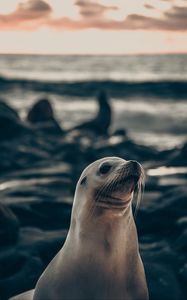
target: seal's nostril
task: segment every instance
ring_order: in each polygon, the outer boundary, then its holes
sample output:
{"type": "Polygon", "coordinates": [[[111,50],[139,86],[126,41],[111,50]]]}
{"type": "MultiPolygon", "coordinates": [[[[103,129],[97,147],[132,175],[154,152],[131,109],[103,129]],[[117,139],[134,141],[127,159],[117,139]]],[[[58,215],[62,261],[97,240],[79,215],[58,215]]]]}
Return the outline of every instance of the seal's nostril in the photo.
{"type": "Polygon", "coordinates": [[[129,161],[131,165],[132,164],[134,166],[138,166],[140,164],[138,162],[134,160],[131,160],[129,161]]]}
{"type": "Polygon", "coordinates": [[[133,160],[129,160],[131,161],[128,161],[128,163],[133,170],[141,169],[140,168],[141,166],[140,165],[137,161],[133,160]]]}

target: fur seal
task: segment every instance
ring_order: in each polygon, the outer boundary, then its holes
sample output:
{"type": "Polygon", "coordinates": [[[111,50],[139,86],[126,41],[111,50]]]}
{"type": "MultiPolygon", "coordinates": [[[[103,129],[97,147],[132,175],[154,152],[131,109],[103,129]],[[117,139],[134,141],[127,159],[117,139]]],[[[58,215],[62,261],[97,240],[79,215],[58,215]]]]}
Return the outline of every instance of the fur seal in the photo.
{"type": "MultiPolygon", "coordinates": [[[[140,164],[135,161],[129,161],[116,157],[108,157],[96,161],[87,167],[83,172],[77,184],[74,199],[70,228],[64,245],[41,276],[36,286],[33,298],[28,298],[28,300],[86,300],[90,299],[95,300],[148,300],[148,292],[144,270],[139,251],[137,234],[132,211],[132,200],[136,185],[141,185],[143,178],[143,170],[140,164]]],[[[24,299],[19,296],[19,300],[24,299]]]]}

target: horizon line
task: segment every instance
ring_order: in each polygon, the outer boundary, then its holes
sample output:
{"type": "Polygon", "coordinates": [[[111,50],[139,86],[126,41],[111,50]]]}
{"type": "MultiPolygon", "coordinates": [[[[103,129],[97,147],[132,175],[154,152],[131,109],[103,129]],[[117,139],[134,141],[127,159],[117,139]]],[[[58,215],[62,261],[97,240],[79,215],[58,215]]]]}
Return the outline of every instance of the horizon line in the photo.
{"type": "Polygon", "coordinates": [[[32,52],[1,52],[0,50],[0,55],[29,55],[48,56],[139,56],[163,55],[187,55],[187,51],[168,52],[154,52],[136,53],[50,53],[32,52]]]}

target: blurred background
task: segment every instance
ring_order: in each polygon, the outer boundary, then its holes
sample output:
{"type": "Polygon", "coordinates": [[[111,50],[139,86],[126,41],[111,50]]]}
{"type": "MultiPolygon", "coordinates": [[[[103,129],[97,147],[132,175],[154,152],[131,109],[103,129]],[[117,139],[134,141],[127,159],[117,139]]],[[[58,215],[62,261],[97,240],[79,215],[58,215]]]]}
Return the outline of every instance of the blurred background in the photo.
{"type": "Polygon", "coordinates": [[[119,156],[127,160],[134,159],[142,164],[146,172],[146,183],[144,195],[136,219],[139,236],[141,253],[145,267],[151,300],[184,300],[187,295],[187,180],[187,0],[140,0],[106,1],[42,0],[8,1],[2,0],[0,6],[0,155],[0,299],[5,300],[14,295],[34,287],[40,275],[50,261],[63,245],[69,226],[73,196],[77,180],[85,166],[97,159],[107,156],[119,156]]]}

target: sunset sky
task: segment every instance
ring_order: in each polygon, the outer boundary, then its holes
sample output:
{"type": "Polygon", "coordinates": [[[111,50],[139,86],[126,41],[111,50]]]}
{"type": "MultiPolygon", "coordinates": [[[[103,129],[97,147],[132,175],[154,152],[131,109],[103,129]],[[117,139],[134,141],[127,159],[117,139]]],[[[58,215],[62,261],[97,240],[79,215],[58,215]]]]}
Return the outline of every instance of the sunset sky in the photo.
{"type": "Polygon", "coordinates": [[[0,53],[14,53],[69,54],[121,54],[164,53],[174,53],[178,52],[187,53],[187,0],[90,0],[21,0],[0,0],[0,53]]]}

